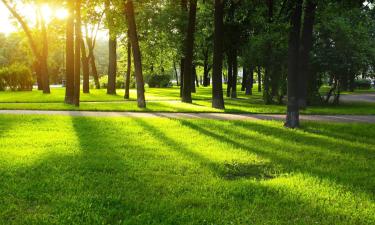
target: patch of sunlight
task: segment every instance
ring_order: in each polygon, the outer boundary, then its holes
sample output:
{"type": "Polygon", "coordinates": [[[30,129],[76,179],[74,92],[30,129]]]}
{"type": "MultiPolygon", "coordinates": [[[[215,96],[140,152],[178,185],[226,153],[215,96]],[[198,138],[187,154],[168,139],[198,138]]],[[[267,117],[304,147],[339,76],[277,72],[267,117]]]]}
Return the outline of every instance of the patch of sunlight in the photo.
{"type": "Polygon", "coordinates": [[[340,217],[347,224],[375,224],[375,204],[373,200],[373,196],[356,190],[356,194],[343,185],[339,185],[328,179],[322,179],[306,174],[297,173],[286,177],[278,177],[278,178],[266,181],[261,181],[261,185],[270,188],[283,195],[285,199],[292,201],[300,201],[306,204],[318,214],[319,211],[324,216],[340,217]]]}

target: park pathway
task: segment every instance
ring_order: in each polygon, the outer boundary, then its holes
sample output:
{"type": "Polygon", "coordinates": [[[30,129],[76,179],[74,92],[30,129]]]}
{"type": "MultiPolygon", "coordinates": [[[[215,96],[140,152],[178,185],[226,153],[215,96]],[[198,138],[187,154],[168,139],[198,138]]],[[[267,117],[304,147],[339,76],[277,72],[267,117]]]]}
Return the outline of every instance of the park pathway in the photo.
{"type": "MultiPolygon", "coordinates": [[[[152,112],[109,112],[87,111],[50,111],[28,110],[0,110],[0,114],[7,115],[50,115],[73,116],[100,117],[116,117],[139,118],[160,118],[183,119],[204,119],[227,120],[278,120],[280,121],[285,119],[285,115],[267,114],[240,114],[218,113],[174,113],[152,112]]],[[[367,116],[351,115],[301,115],[301,120],[308,121],[336,122],[351,123],[375,123],[375,116],[371,115],[367,116]]]]}

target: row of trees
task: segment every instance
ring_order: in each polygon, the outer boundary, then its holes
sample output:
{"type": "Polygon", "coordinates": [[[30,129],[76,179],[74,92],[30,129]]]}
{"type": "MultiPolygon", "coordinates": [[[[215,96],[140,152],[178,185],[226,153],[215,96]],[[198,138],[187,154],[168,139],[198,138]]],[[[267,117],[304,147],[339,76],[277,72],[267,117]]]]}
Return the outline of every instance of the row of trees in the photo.
{"type": "MultiPolygon", "coordinates": [[[[96,35],[102,24],[109,30],[108,51],[108,77],[107,94],[116,94],[116,77],[118,73],[118,62],[125,62],[126,74],[125,97],[129,98],[129,83],[133,69],[135,74],[139,107],[145,107],[143,74],[158,75],[172,70],[181,88],[181,98],[183,102],[192,103],[192,94],[198,84],[197,71],[202,71],[204,87],[212,84],[212,107],[221,109],[225,108],[223,93],[223,79],[227,84],[226,96],[233,98],[237,98],[238,70],[242,68],[242,90],[250,94],[257,73],[259,87],[263,94],[264,104],[281,104],[287,99],[287,116],[286,127],[298,127],[299,110],[313,104],[338,103],[341,91],[353,89],[356,77],[364,77],[372,75],[375,55],[374,34],[375,29],[374,14],[371,1],[313,0],[267,0],[263,1],[249,0],[180,0],[179,4],[171,0],[145,0],[136,2],[115,0],[63,1],[70,13],[66,28],[66,55],[67,103],[79,105],[79,78],[82,69],[83,81],[83,92],[89,92],[89,76],[93,77],[96,88],[100,88],[94,50],[96,42],[96,35]],[[319,91],[324,81],[330,85],[330,91],[323,95],[319,91]],[[130,68],[133,62],[134,69],[130,68]]],[[[15,8],[15,3],[9,0],[2,0],[18,21],[27,35],[37,63],[38,84],[45,93],[49,92],[48,80],[45,59],[48,55],[48,45],[43,18],[40,18],[39,28],[41,36],[39,44],[15,8]]]]}

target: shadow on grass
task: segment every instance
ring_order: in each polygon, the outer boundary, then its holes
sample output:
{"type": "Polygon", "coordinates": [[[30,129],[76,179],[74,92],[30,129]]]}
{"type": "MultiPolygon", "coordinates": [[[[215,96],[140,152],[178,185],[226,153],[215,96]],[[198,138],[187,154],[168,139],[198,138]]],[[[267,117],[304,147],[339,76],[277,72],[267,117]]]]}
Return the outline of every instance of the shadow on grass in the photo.
{"type": "Polygon", "coordinates": [[[181,124],[197,131],[210,138],[214,138],[218,141],[227,143],[235,147],[270,159],[272,163],[280,165],[285,170],[291,172],[299,171],[337,182],[347,186],[354,187],[358,190],[374,195],[374,184],[369,177],[374,177],[375,175],[370,159],[374,151],[369,149],[344,146],[338,139],[330,141],[323,137],[310,137],[306,134],[299,133],[286,129],[269,126],[259,123],[232,122],[234,128],[230,129],[223,127],[208,126],[205,128],[187,120],[182,120],[181,124]],[[260,135],[248,135],[241,132],[241,128],[250,130],[258,133],[260,135]],[[267,139],[261,137],[273,137],[267,139]],[[228,135],[232,133],[236,136],[228,135]],[[238,132],[233,133],[234,129],[238,132]],[[262,149],[258,146],[264,146],[262,149]]]}

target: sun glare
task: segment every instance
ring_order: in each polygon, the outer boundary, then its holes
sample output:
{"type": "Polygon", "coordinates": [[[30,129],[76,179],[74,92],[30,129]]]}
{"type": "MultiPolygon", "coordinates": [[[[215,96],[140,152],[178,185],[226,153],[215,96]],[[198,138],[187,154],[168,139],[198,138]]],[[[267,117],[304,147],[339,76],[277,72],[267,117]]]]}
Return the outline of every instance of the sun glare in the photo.
{"type": "Polygon", "coordinates": [[[59,8],[61,9],[57,9],[55,12],[56,19],[57,18],[62,20],[67,18],[69,14],[67,10],[65,9],[59,8]]]}

